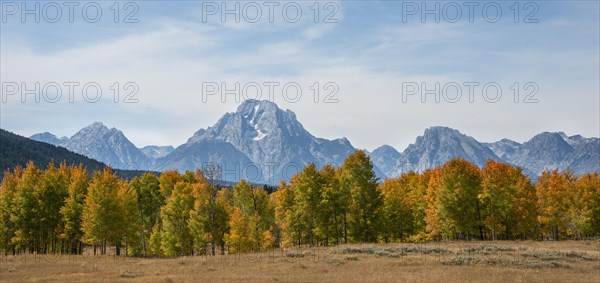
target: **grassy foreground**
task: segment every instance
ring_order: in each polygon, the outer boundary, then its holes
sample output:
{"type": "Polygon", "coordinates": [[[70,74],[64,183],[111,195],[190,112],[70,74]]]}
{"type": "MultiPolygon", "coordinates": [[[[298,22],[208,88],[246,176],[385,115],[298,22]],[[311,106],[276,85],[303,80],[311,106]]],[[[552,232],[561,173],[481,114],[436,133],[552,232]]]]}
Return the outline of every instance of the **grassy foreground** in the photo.
{"type": "Polygon", "coordinates": [[[75,281],[98,282],[297,282],[600,282],[600,243],[591,241],[537,242],[533,241],[498,242],[445,242],[418,244],[378,244],[346,245],[329,248],[300,248],[284,251],[279,250],[263,253],[209,257],[155,258],[127,258],[108,256],[3,256],[0,261],[0,282],[70,282],[75,281]]]}

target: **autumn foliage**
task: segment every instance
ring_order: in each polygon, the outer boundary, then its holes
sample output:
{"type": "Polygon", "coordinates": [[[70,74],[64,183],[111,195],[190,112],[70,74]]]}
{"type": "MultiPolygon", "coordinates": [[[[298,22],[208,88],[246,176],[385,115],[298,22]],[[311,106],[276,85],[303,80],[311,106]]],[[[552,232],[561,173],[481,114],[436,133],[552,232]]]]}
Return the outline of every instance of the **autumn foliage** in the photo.
{"type": "Polygon", "coordinates": [[[546,171],[534,182],[516,166],[489,160],[482,169],[463,159],[454,159],[439,167],[421,172],[407,172],[397,178],[382,180],[376,178],[369,156],[364,151],[355,151],[340,167],[309,164],[287,182],[282,181],[276,191],[270,194],[263,188],[255,188],[244,179],[232,187],[220,187],[202,171],[179,173],[175,171],[162,172],[159,176],[148,173],[130,180],[121,179],[110,168],[90,175],[85,168],[50,164],[42,172],[31,162],[24,168],[17,168],[5,174],[0,187],[0,250],[6,254],[27,253],[107,253],[107,248],[114,249],[116,255],[143,256],[161,256],[208,255],[262,251],[299,245],[326,246],[352,242],[386,242],[444,240],[582,239],[600,236],[600,178],[597,172],[577,176],[572,171],[546,171]]]}

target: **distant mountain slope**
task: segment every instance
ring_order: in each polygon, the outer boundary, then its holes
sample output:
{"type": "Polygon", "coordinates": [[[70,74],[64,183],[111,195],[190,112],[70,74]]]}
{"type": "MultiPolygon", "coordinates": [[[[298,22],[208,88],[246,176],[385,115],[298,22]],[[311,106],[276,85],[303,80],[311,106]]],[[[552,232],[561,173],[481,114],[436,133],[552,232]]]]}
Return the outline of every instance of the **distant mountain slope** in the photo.
{"type": "Polygon", "coordinates": [[[170,146],[159,146],[149,145],[151,146],[146,146],[140,149],[146,156],[152,159],[156,159],[161,158],[167,155],[173,151],[175,147],[168,145],[170,146]]]}
{"type": "MultiPolygon", "coordinates": [[[[16,166],[20,166],[24,167],[31,159],[38,168],[44,168],[52,161],[58,164],[64,161],[69,165],[82,165],[91,170],[101,170],[107,166],[102,163],[79,154],[70,151],[64,148],[55,146],[50,144],[29,139],[12,133],[0,128],[0,163],[1,167],[0,178],[6,170],[13,170],[16,166]]],[[[121,177],[130,178],[141,175],[144,171],[115,170],[121,177]]]]}
{"type": "Polygon", "coordinates": [[[537,135],[521,145],[515,148],[514,152],[508,154],[504,157],[505,161],[525,168],[534,174],[539,175],[546,169],[551,170],[558,169],[563,170],[568,168],[572,169],[575,173],[580,174],[587,172],[600,171],[600,139],[596,138],[585,138],[579,135],[568,137],[563,132],[555,133],[545,132],[537,135]]]}
{"type": "Polygon", "coordinates": [[[48,132],[43,132],[45,133],[39,133],[33,135],[29,138],[33,140],[48,143],[57,146],[68,141],[68,138],[66,137],[59,138],[53,134],[48,132]]]}
{"type": "Polygon", "coordinates": [[[492,143],[484,143],[484,145],[491,149],[497,156],[503,159],[506,159],[514,154],[514,152],[522,145],[517,142],[507,139],[503,139],[499,141],[492,143]]]}
{"type": "Polygon", "coordinates": [[[398,162],[402,156],[397,150],[392,147],[388,145],[384,145],[374,150],[369,154],[374,165],[381,169],[386,176],[390,176],[396,167],[398,162]]]}
{"type": "Polygon", "coordinates": [[[577,142],[573,145],[576,151],[576,155],[573,161],[570,166],[575,169],[576,172],[580,172],[600,171],[600,138],[584,138],[579,135],[569,137],[570,140],[576,140],[577,142]]]}
{"type": "Polygon", "coordinates": [[[65,147],[72,151],[103,162],[109,163],[114,167],[128,169],[134,168],[141,169],[149,169],[153,164],[154,160],[164,157],[174,150],[174,146],[158,146],[152,145],[137,149],[125,136],[122,132],[116,129],[109,129],[100,122],[96,122],[83,128],[79,131],[70,139],[66,137],[59,138],[55,135],[49,132],[45,132],[32,135],[30,139],[51,144],[57,146],[65,147]]]}
{"type": "Polygon", "coordinates": [[[402,152],[401,157],[394,169],[390,171],[389,176],[395,177],[405,172],[414,170],[421,171],[439,166],[454,158],[463,158],[479,166],[483,166],[488,159],[501,160],[490,149],[473,138],[469,136],[465,135],[454,129],[446,127],[432,127],[425,130],[424,135],[417,137],[416,142],[410,145],[402,152]]]}
{"type": "Polygon", "coordinates": [[[98,121],[82,129],[74,135],[65,143],[60,145],[70,150],[84,155],[90,158],[98,160],[115,168],[124,169],[137,169],[142,170],[150,168],[153,160],[147,156],[124,136],[121,131],[114,128],[110,129],[98,121]]]}
{"type": "Polygon", "coordinates": [[[531,139],[520,146],[513,154],[508,156],[507,161],[513,164],[521,166],[538,173],[547,168],[551,170],[559,168],[566,168],[571,161],[571,156],[576,150],[570,145],[557,133],[551,133],[545,132],[535,136],[531,139]]]}
{"type": "Polygon", "coordinates": [[[588,172],[600,172],[600,139],[596,138],[586,143],[575,146],[575,154],[569,166],[571,168],[578,174],[582,174],[588,172]]]}
{"type": "Polygon", "coordinates": [[[263,182],[263,177],[262,172],[255,172],[252,161],[230,144],[222,141],[207,140],[191,143],[187,143],[178,147],[171,153],[164,157],[157,160],[158,165],[154,168],[159,171],[171,170],[186,171],[186,170],[193,171],[198,168],[204,169],[210,164],[218,164],[221,168],[223,181],[237,182],[242,178],[252,182],[263,182]]]}

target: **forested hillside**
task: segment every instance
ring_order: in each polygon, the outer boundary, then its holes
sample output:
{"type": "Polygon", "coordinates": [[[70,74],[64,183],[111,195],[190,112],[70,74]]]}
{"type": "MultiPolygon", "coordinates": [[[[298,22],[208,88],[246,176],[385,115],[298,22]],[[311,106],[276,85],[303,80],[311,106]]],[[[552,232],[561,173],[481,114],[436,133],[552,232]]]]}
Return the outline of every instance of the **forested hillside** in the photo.
{"type": "MultiPolygon", "coordinates": [[[[0,128],[0,179],[7,170],[11,170],[18,166],[25,167],[29,161],[32,161],[42,169],[52,161],[58,164],[64,162],[69,165],[82,165],[89,170],[90,173],[95,170],[101,170],[108,165],[70,151],[62,147],[55,146],[44,142],[38,142],[12,133],[0,128]]],[[[116,170],[117,174],[121,177],[129,179],[144,173],[144,171],[135,170],[138,168],[130,168],[133,170],[116,170]]]]}

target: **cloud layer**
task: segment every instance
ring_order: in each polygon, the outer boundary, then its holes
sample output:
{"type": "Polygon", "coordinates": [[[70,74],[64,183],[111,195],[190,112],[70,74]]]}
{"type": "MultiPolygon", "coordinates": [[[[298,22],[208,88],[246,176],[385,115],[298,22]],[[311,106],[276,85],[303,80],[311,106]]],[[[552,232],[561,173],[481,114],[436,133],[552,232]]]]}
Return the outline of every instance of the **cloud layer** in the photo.
{"type": "MultiPolygon", "coordinates": [[[[223,104],[218,94],[202,100],[203,82],[225,83],[228,88],[275,81],[280,84],[272,98],[282,107],[293,110],[305,127],[315,135],[329,138],[348,137],[355,146],[372,149],[385,143],[402,149],[427,127],[438,125],[454,127],[484,141],[492,141],[506,136],[521,142],[542,131],[564,131],[568,134],[580,133],[587,136],[598,136],[600,126],[598,12],[598,2],[575,5],[556,3],[539,3],[538,24],[513,23],[512,18],[493,24],[480,19],[470,23],[467,19],[456,23],[414,20],[404,23],[399,12],[402,7],[396,2],[335,2],[337,23],[322,23],[326,11],[321,6],[320,22],[314,23],[310,3],[302,2],[303,19],[295,24],[280,19],[270,23],[265,16],[258,23],[212,20],[202,22],[202,4],[196,3],[139,2],[138,24],[116,24],[111,22],[60,24],[8,22],[2,25],[1,46],[1,82],[24,82],[31,87],[34,83],[97,82],[103,89],[102,101],[90,104],[79,94],[71,104],[65,94],[59,103],[33,102],[21,103],[19,96],[10,96],[1,107],[1,127],[25,135],[47,130],[65,136],[94,121],[102,121],[123,131],[139,147],[150,144],[181,144],[198,129],[214,124],[221,115],[235,110],[237,103],[231,94],[223,104]],[[443,100],[436,104],[431,94],[423,104],[419,95],[409,96],[404,103],[402,85],[407,82],[424,83],[429,88],[450,83],[478,82],[480,86],[471,104],[463,87],[461,99],[454,103],[443,100]],[[120,87],[130,81],[139,86],[138,103],[122,103],[129,90],[121,89],[118,103],[114,103],[114,91],[110,89],[117,81],[120,87]],[[481,94],[481,86],[494,81],[502,88],[502,97],[497,103],[489,103],[481,94]],[[281,86],[294,81],[302,88],[302,97],[294,104],[282,94],[281,86]],[[531,89],[522,89],[528,81],[539,85],[537,104],[521,102],[531,89]],[[340,87],[335,96],[339,103],[323,103],[323,98],[334,90],[323,88],[328,81],[340,87]],[[514,101],[514,82],[519,82],[519,103],[514,101]],[[315,83],[319,83],[318,102],[315,102],[315,83]]],[[[268,94],[265,86],[262,90],[264,100],[268,94]]],[[[448,88],[448,95],[455,95],[455,91],[448,88]]]]}

